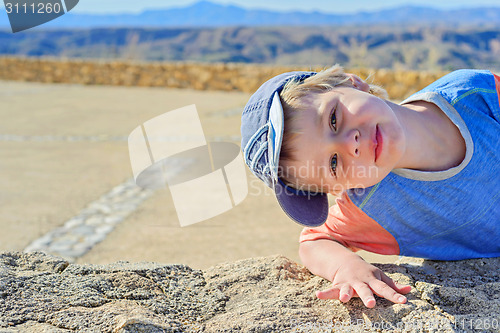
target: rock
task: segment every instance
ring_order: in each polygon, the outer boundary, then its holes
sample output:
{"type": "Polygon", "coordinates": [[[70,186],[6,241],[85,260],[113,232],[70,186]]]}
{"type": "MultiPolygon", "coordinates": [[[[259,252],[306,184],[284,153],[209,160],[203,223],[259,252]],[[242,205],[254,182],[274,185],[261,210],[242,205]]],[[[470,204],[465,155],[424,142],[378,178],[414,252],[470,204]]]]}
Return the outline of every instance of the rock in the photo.
{"type": "Polygon", "coordinates": [[[316,290],[326,288],[329,282],[312,274],[304,267],[282,256],[255,258],[217,265],[204,271],[195,270],[183,265],[119,262],[107,265],[88,265],[70,264],[63,259],[37,252],[33,253],[0,252],[0,332],[62,332],[77,331],[110,332],[329,332],[391,332],[395,331],[414,332],[461,332],[465,331],[500,332],[500,281],[499,276],[500,258],[447,262],[403,260],[397,264],[378,265],[390,276],[401,283],[409,283],[413,288],[406,304],[395,304],[379,298],[374,309],[365,308],[359,298],[345,304],[335,300],[319,300],[313,295],[316,290]]]}

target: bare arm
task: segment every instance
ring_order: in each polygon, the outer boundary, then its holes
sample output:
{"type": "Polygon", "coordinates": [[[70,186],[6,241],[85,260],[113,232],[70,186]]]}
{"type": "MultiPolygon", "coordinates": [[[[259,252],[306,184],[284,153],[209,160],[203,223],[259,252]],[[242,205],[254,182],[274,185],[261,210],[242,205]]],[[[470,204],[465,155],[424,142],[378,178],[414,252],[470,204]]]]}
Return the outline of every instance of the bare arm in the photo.
{"type": "Polygon", "coordinates": [[[373,294],[383,297],[395,303],[406,303],[406,298],[401,294],[405,294],[410,291],[411,287],[397,284],[376,267],[366,262],[360,257],[337,242],[325,239],[302,242],[299,248],[299,255],[304,265],[314,274],[322,277],[332,282],[332,286],[326,290],[316,292],[317,297],[323,299],[338,299],[343,302],[347,302],[353,297],[360,297],[365,305],[370,308],[375,306],[375,301],[373,294]]]}
{"type": "Polygon", "coordinates": [[[333,281],[334,276],[340,265],[340,263],[346,260],[363,260],[356,254],[337,242],[323,239],[312,241],[302,242],[299,247],[299,255],[304,265],[314,274],[322,277],[330,281],[333,281]]]}

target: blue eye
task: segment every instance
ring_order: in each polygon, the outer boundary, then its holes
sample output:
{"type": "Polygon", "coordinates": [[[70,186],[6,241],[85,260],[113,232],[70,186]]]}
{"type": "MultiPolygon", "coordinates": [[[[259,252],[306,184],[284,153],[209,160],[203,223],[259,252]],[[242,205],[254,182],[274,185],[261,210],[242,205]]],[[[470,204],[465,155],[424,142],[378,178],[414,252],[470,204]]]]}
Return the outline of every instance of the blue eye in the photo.
{"type": "Polygon", "coordinates": [[[331,169],[332,171],[336,178],[337,175],[336,173],[337,165],[337,154],[334,154],[331,159],[330,164],[331,169]]]}
{"type": "Polygon", "coordinates": [[[330,124],[333,130],[336,130],[336,109],[334,109],[331,115],[330,124]]]}

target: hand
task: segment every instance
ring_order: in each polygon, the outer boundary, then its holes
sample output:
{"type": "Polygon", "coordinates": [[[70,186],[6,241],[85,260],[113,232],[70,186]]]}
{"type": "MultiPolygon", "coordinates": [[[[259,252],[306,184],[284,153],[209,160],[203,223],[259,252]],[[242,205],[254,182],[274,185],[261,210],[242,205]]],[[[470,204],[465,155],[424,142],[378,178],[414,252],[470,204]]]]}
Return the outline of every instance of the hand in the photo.
{"type": "Polygon", "coordinates": [[[407,299],[401,294],[406,294],[411,291],[411,286],[396,283],[379,269],[363,260],[359,257],[356,258],[350,257],[348,261],[344,261],[335,273],[331,287],[325,290],[316,292],[316,296],[321,299],[337,299],[343,302],[347,302],[353,297],[360,297],[367,308],[372,308],[377,304],[373,295],[374,294],[387,299],[395,303],[405,303],[407,299]]]}

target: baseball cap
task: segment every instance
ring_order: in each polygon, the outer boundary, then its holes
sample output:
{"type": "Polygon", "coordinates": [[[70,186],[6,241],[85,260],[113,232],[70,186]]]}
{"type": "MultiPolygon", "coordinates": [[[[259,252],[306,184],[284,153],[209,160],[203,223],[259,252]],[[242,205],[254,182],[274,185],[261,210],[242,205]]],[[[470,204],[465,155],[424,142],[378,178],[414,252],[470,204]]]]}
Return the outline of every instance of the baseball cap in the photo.
{"type": "Polygon", "coordinates": [[[316,192],[311,192],[301,189],[296,189],[288,185],[278,177],[279,159],[283,136],[284,124],[283,108],[280,99],[279,94],[287,82],[291,80],[301,81],[317,73],[308,72],[299,71],[280,74],[262,84],[259,88],[250,98],[243,111],[241,121],[241,129],[242,139],[241,146],[245,162],[253,173],[275,192],[277,200],[285,213],[293,220],[302,225],[310,227],[320,226],[325,222],[328,215],[328,198],[326,193],[316,192]]]}

